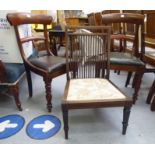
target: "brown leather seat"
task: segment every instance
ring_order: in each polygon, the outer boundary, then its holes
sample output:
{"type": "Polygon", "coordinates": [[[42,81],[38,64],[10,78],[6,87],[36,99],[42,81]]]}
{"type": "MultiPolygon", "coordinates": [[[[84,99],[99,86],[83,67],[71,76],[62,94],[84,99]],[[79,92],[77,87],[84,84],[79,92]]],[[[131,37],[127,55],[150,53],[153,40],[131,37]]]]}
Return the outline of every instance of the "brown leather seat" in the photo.
{"type": "Polygon", "coordinates": [[[44,57],[34,58],[29,61],[35,66],[45,70],[49,72],[50,73],[54,73],[54,71],[56,71],[60,69],[62,68],[60,67],[65,67],[66,63],[66,62],[65,58],[60,58],[56,56],[42,56],[44,57]]]}

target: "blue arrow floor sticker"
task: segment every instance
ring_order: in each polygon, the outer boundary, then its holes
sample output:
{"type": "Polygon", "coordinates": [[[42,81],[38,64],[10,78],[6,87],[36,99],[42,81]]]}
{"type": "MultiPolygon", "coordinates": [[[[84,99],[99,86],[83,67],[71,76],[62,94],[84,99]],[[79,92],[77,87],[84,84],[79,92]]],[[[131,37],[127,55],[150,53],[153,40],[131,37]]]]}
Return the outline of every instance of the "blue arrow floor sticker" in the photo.
{"type": "Polygon", "coordinates": [[[34,139],[46,139],[54,135],[60,130],[61,124],[60,120],[55,116],[51,115],[44,115],[37,117],[32,120],[27,126],[26,131],[28,136],[34,139]]]}
{"type": "Polygon", "coordinates": [[[24,118],[19,115],[9,115],[7,116],[1,117],[0,120],[0,139],[3,139],[11,136],[15,134],[20,131],[23,127],[25,123],[25,122],[24,118]]]}

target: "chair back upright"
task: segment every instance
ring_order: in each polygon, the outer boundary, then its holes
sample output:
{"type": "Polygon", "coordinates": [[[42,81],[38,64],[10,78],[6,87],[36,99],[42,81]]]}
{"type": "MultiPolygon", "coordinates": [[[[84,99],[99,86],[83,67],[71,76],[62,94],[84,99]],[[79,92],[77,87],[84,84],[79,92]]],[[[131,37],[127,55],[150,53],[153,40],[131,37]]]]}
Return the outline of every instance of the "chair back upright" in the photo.
{"type": "Polygon", "coordinates": [[[110,41],[110,31],[111,31],[110,27],[106,26],[80,26],[76,27],[66,27],[66,44],[67,42],[66,49],[67,70],[67,78],[68,80],[74,78],[109,78],[109,61],[110,41]],[[75,32],[69,32],[70,28],[75,30],[75,32]]]}

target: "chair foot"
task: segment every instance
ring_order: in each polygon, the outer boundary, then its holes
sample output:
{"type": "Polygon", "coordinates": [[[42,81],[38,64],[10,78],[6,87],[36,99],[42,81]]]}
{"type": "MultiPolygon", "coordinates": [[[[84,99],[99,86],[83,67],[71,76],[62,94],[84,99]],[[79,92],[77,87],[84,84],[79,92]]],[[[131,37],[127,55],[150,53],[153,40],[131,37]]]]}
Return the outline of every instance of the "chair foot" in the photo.
{"type": "Polygon", "coordinates": [[[127,128],[130,114],[130,111],[131,107],[129,106],[125,106],[123,110],[123,123],[122,121],[123,127],[122,134],[125,135],[126,133],[127,128]]]}
{"type": "Polygon", "coordinates": [[[68,122],[68,109],[63,106],[62,107],[63,119],[64,125],[65,139],[68,139],[68,129],[69,131],[68,122]]]}
{"type": "Polygon", "coordinates": [[[21,106],[17,108],[20,110],[18,111],[22,111],[23,110],[21,106]]]}
{"type": "Polygon", "coordinates": [[[19,90],[18,85],[12,85],[14,86],[10,86],[9,89],[13,95],[13,96],[15,100],[16,105],[20,112],[21,111],[22,111],[20,99],[19,101],[19,90]]]}

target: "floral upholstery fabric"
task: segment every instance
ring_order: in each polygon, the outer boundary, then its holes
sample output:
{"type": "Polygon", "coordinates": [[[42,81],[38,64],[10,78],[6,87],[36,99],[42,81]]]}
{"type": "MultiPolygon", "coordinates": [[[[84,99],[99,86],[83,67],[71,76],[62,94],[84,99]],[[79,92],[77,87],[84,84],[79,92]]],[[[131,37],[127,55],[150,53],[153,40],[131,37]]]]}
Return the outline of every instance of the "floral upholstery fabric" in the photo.
{"type": "Polygon", "coordinates": [[[106,99],[104,100],[121,99],[125,99],[125,95],[123,94],[107,80],[105,79],[101,79],[92,78],[88,79],[74,79],[70,80],[68,93],[67,98],[68,101],[72,101],[89,100],[101,100],[106,99]]]}

